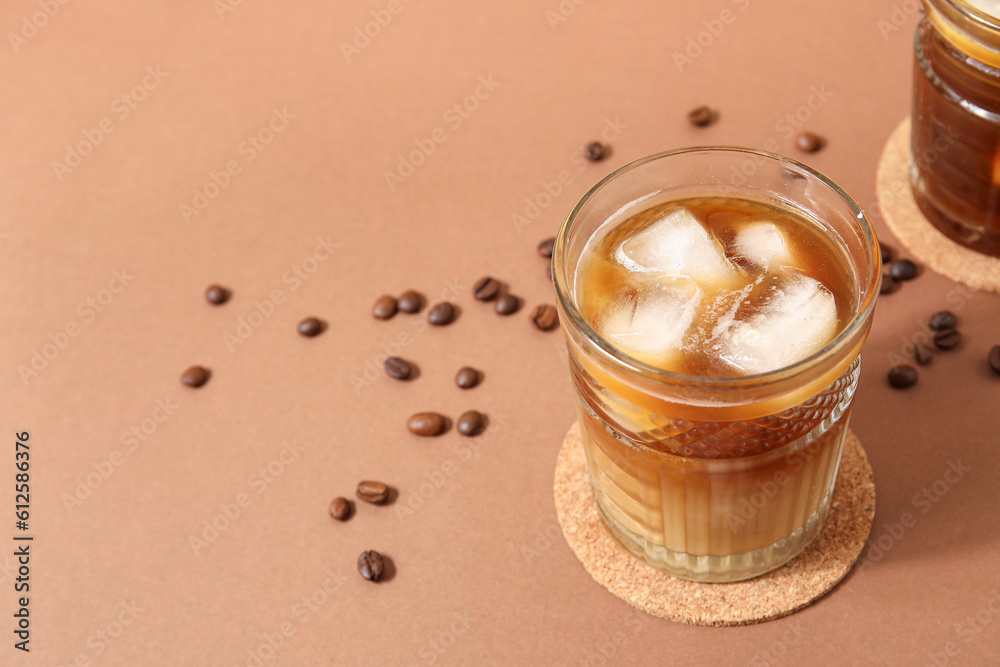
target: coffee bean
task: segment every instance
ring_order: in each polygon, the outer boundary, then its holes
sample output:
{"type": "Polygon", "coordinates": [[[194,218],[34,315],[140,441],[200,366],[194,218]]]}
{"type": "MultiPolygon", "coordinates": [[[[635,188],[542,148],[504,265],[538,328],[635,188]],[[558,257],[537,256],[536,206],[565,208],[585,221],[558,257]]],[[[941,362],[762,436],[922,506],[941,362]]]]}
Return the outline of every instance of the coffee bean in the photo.
{"type": "Polygon", "coordinates": [[[898,283],[888,272],[883,272],[879,291],[879,295],[888,294],[894,291],[898,283]]]}
{"type": "Polygon", "coordinates": [[[1000,375],[1000,344],[991,348],[988,357],[988,361],[990,366],[994,372],[1000,375]]]}
{"type": "Polygon", "coordinates": [[[389,295],[383,295],[377,299],[373,307],[373,316],[378,319],[388,319],[396,314],[398,305],[396,299],[389,295]]]}
{"type": "Polygon", "coordinates": [[[706,126],[712,123],[716,118],[716,112],[706,105],[697,107],[688,112],[687,117],[690,123],[696,126],[706,126]]]}
{"type": "Polygon", "coordinates": [[[893,367],[888,374],[888,381],[891,386],[898,389],[904,389],[913,386],[918,381],[918,373],[916,369],[908,365],[893,367]]]}
{"type": "Polygon", "coordinates": [[[928,323],[930,328],[935,331],[941,331],[947,329],[954,329],[957,325],[957,318],[955,314],[947,310],[943,310],[933,314],[930,318],[928,323]]]}
{"type": "Polygon", "coordinates": [[[558,323],[558,314],[555,306],[544,304],[537,307],[532,317],[532,322],[537,329],[544,331],[548,331],[556,327],[558,323]]]}
{"type": "Polygon", "coordinates": [[[379,581],[383,575],[384,571],[384,560],[381,554],[373,550],[364,551],[359,557],[358,562],[358,570],[362,577],[371,581],[379,581]]]}
{"type": "Polygon", "coordinates": [[[389,495],[389,487],[383,483],[375,481],[362,481],[357,485],[356,492],[356,496],[363,501],[372,504],[380,505],[385,503],[389,495]]]}
{"type": "Polygon", "coordinates": [[[418,313],[422,309],[423,303],[423,299],[421,294],[412,290],[408,290],[399,296],[397,305],[400,311],[411,314],[418,313]]]}
{"type": "Polygon", "coordinates": [[[520,301],[517,297],[505,292],[498,298],[495,305],[495,312],[501,315],[509,315],[514,313],[520,308],[520,301]]]}
{"type": "Polygon", "coordinates": [[[407,380],[412,376],[413,370],[413,366],[407,361],[399,357],[388,357],[384,363],[384,369],[387,375],[398,380],[407,380]]]}
{"type": "Polygon", "coordinates": [[[799,133],[796,137],[796,146],[802,151],[812,153],[819,151],[825,144],[825,140],[817,134],[806,131],[799,133]]]}
{"type": "Polygon", "coordinates": [[[450,303],[446,302],[439,302],[432,307],[428,314],[428,322],[433,325],[442,326],[449,324],[455,319],[456,313],[454,306],[450,303]]]}
{"type": "Polygon", "coordinates": [[[551,258],[552,256],[555,239],[553,238],[548,238],[539,243],[537,250],[538,254],[544,258],[551,258]]]}
{"type": "Polygon", "coordinates": [[[350,501],[342,497],[336,497],[331,503],[329,509],[329,513],[331,517],[339,521],[345,521],[351,517],[352,509],[350,501]]]}
{"type": "Polygon", "coordinates": [[[469,436],[474,436],[481,433],[486,424],[486,419],[484,415],[479,412],[474,410],[470,410],[462,414],[456,423],[456,428],[462,435],[469,436]]]}
{"type": "Polygon", "coordinates": [[[194,388],[198,388],[204,385],[208,380],[210,376],[210,371],[200,366],[193,366],[184,371],[181,377],[181,382],[186,385],[194,388]]]}
{"type": "Polygon", "coordinates": [[[890,264],[889,271],[891,276],[897,281],[907,281],[916,277],[918,271],[916,265],[911,261],[907,259],[897,259],[890,264]]]}
{"type": "Polygon", "coordinates": [[[473,292],[474,298],[480,301],[489,301],[494,299],[500,291],[501,286],[499,282],[491,277],[487,276],[477,281],[473,288],[473,292]]]}
{"type": "Polygon", "coordinates": [[[407,422],[407,428],[412,434],[420,436],[435,436],[439,435],[445,431],[447,424],[445,417],[439,413],[431,412],[425,412],[412,415],[407,422]]]}
{"type": "Polygon", "coordinates": [[[481,378],[480,374],[476,369],[469,367],[463,367],[458,372],[455,379],[457,386],[463,389],[469,389],[478,385],[481,378]]]}
{"type": "Polygon", "coordinates": [[[588,144],[585,148],[584,152],[587,159],[593,162],[601,161],[607,155],[606,147],[601,142],[595,141],[588,144]]]}
{"type": "Polygon", "coordinates": [[[942,350],[951,350],[960,344],[962,336],[960,332],[956,329],[951,329],[949,330],[943,330],[935,333],[933,340],[935,346],[942,350]]]}
{"type": "Polygon", "coordinates": [[[308,317],[300,322],[297,327],[300,334],[307,337],[314,337],[322,333],[325,327],[325,323],[321,320],[314,317],[308,317]]]}
{"type": "Polygon", "coordinates": [[[919,365],[926,365],[932,362],[933,356],[933,352],[927,347],[921,344],[916,344],[914,350],[914,358],[919,365]]]}
{"type": "Polygon", "coordinates": [[[888,265],[892,261],[893,251],[891,247],[880,242],[879,243],[879,247],[881,259],[883,265],[888,265]]]}
{"type": "Polygon", "coordinates": [[[205,297],[210,304],[217,305],[224,304],[230,297],[229,291],[218,285],[213,284],[208,287],[205,292],[205,297]]]}

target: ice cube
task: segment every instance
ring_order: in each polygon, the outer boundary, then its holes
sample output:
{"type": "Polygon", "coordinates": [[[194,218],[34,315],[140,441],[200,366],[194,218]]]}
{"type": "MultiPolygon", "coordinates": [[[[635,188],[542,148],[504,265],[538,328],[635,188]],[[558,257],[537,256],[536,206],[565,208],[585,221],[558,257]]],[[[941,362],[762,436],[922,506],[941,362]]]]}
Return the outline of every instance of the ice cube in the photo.
{"type": "Polygon", "coordinates": [[[729,283],[739,278],[739,272],[725,255],[722,246],[688,210],[678,207],[671,210],[663,217],[624,241],[615,251],[616,261],[632,273],[656,273],[663,276],[690,277],[702,285],[723,284],[729,283]]]}
{"type": "Polygon", "coordinates": [[[634,356],[645,357],[648,362],[651,357],[662,360],[681,348],[686,334],[691,325],[703,296],[702,290],[688,278],[667,278],[641,290],[637,296],[622,303],[602,318],[600,326],[601,333],[618,348],[634,356]]]}
{"type": "Polygon", "coordinates": [[[749,313],[745,319],[737,319],[717,340],[715,347],[722,360],[743,373],[756,374],[772,371],[794,364],[823,348],[837,332],[838,321],[835,297],[823,284],[793,269],[784,269],[764,281],[756,295],[751,295],[744,307],[749,313]]]}
{"type": "Polygon", "coordinates": [[[763,221],[757,221],[740,227],[733,241],[733,251],[753,264],[767,270],[774,264],[787,265],[793,263],[793,257],[787,240],[781,230],[771,222],[763,221]]]}

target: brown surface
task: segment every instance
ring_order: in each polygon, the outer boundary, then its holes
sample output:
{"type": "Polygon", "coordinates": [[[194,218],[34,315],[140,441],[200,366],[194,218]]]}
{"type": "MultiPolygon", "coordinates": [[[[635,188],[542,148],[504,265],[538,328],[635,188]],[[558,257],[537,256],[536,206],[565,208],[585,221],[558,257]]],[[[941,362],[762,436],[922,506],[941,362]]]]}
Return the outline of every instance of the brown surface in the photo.
{"type": "Polygon", "coordinates": [[[752,624],[787,616],[825,595],[849,572],[861,554],[872,527],[876,498],[873,474],[862,446],[853,432],[848,431],[829,515],[816,539],[798,556],[783,566],[764,575],[745,581],[721,584],[698,583],[671,577],[644,564],[625,550],[612,536],[599,516],[594,502],[579,425],[575,422],[564,439],[556,466],[554,485],[554,497],[560,525],[568,544],[595,580],[615,595],[645,612],[664,619],[700,626],[735,626],[752,624]]]}
{"type": "MultiPolygon", "coordinates": [[[[552,470],[574,406],[558,332],[538,332],[527,321],[533,305],[553,300],[536,244],[553,233],[578,196],[610,170],[651,152],[696,143],[733,143],[797,153],[776,123],[808,102],[811,86],[830,94],[806,123],[830,144],[805,160],[837,179],[876,215],[874,183],[879,151],[909,107],[913,14],[883,37],[879,30],[903,12],[891,2],[795,3],[583,3],[553,30],[545,18],[558,2],[409,3],[350,64],[338,48],[386,2],[240,2],[220,20],[212,2],[69,2],[16,53],[8,44],[0,52],[4,89],[0,205],[2,416],[9,449],[0,462],[4,514],[13,522],[13,432],[30,429],[33,448],[32,654],[12,650],[12,556],[0,557],[3,664],[67,665],[79,655],[93,664],[234,665],[287,622],[294,631],[267,664],[597,664],[608,651],[617,664],[740,664],[774,655],[789,663],[920,663],[952,642],[966,665],[1000,661],[1000,624],[963,636],[956,624],[984,611],[1000,585],[1000,513],[996,512],[1000,381],[985,365],[989,347],[999,342],[996,295],[969,292],[930,271],[880,302],[851,424],[866,444],[880,494],[872,544],[883,543],[831,594],[791,617],[756,626],[712,629],[649,620],[596,585],[560,537],[551,492],[552,470]],[[910,391],[892,391],[884,380],[891,360],[932,311],[949,306],[959,314],[966,343],[938,356],[910,391]],[[455,285],[462,314],[448,328],[421,328],[415,315],[379,322],[370,315],[375,297],[416,287],[433,303],[455,285]],[[434,440],[408,436],[405,417],[429,409],[455,417],[467,408],[492,412],[492,432],[468,443],[452,431],[434,440]],[[399,490],[395,505],[361,508],[343,525],[327,516],[328,504],[364,479],[380,479],[399,490]],[[527,303],[506,319],[471,298],[471,284],[485,273],[503,278],[527,303]],[[448,139],[392,193],[383,174],[438,127],[448,139]],[[51,164],[106,117],[115,129],[61,182],[51,164]],[[232,159],[242,171],[187,225],[178,208],[232,159]],[[188,539],[242,492],[252,501],[211,545],[195,554],[188,539]],[[222,338],[275,289],[285,301],[231,354],[222,338]],[[671,58],[727,8],[736,19],[680,72],[671,58]],[[283,106],[296,116],[251,163],[238,148],[283,106]],[[17,370],[72,321],[81,329],[26,386],[17,370]],[[577,166],[575,153],[617,117],[625,125],[604,162],[577,166]],[[113,100],[140,83],[148,66],[170,73],[126,119],[112,109],[113,100]],[[490,75],[501,85],[455,130],[442,117],[490,75]],[[62,498],[112,455],[121,462],[83,504],[67,512],[62,498]],[[520,232],[510,220],[565,170],[569,185],[520,232]],[[390,557],[396,574],[378,585],[359,578],[356,557],[368,548],[390,557]],[[379,355],[398,344],[421,373],[406,384],[383,376],[379,355]],[[133,451],[121,440],[167,398],[178,406],[133,451]],[[338,246],[300,286],[282,276],[312,255],[320,236],[338,246]],[[124,266],[133,278],[92,320],[86,306],[124,266]],[[281,455],[285,439],[305,448],[261,491],[257,471],[281,455]],[[138,618],[109,644],[97,638],[134,599],[138,618]],[[211,369],[211,381],[198,391],[180,385],[179,374],[194,363],[211,369]],[[719,121],[706,128],[691,127],[685,114],[700,103],[720,109],[719,121]],[[485,372],[481,386],[459,391],[452,378],[467,363],[485,372]],[[307,315],[330,323],[324,335],[306,340],[294,328],[307,315]],[[210,307],[202,293],[213,282],[234,290],[228,304],[210,307]],[[970,468],[953,486],[943,481],[951,460],[970,468]],[[946,490],[935,503],[916,496],[937,482],[946,490]],[[373,365],[371,384],[351,387],[373,365]],[[440,488],[420,484],[445,474],[440,488]]],[[[41,9],[35,0],[13,0],[0,6],[5,35],[41,9]]]]}
{"type": "Polygon", "coordinates": [[[903,120],[887,141],[879,162],[876,187],[880,210],[888,226],[913,258],[949,278],[979,290],[1000,293],[1000,260],[965,248],[944,236],[923,216],[909,187],[910,119],[903,120]]]}

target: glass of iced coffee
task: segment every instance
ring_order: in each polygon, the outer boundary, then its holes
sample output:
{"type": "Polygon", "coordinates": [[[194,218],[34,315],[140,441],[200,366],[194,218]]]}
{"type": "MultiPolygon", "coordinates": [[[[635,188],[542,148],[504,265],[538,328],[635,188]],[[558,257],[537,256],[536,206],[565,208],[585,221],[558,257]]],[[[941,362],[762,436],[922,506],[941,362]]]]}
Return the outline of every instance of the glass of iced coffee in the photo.
{"type": "Polygon", "coordinates": [[[610,531],[627,549],[653,567],[685,579],[715,582],[737,581],[765,573],[794,557],[817,535],[828,511],[859,373],[859,353],[869,329],[880,280],[880,261],[871,224],[855,201],[830,180],[795,160],[749,149],[718,147],[685,149],[647,157],[614,172],[589,191],[570,213],[555,242],[553,273],[560,316],[567,336],[572,382],[578,398],[578,414],[596,507],[610,531]]]}
{"type": "Polygon", "coordinates": [[[1000,258],[1000,0],[923,0],[924,16],[917,27],[914,46],[915,57],[911,141],[911,177],[915,198],[923,214],[945,235],[973,250],[1000,258]]]}

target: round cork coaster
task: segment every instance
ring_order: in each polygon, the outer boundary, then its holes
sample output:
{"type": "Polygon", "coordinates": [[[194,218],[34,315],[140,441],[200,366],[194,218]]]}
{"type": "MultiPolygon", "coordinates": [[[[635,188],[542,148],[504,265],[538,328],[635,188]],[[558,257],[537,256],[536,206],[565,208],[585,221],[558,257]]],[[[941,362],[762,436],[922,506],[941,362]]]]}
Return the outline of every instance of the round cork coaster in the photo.
{"type": "Polygon", "coordinates": [[[1000,260],[968,249],[956,243],[941,233],[924,217],[915,200],[910,185],[910,119],[906,117],[893,132],[884,148],[877,170],[876,185],[879,206],[890,229],[913,256],[929,268],[953,280],[967,285],[975,289],[1000,293],[1000,260]]]}
{"type": "Polygon", "coordinates": [[[875,506],[875,493],[873,473],[861,444],[852,432],[848,432],[829,514],[818,536],[801,554],[776,570],[749,580],[731,583],[698,583],[675,578],[650,567],[625,550],[607,530],[595,507],[578,423],[574,423],[564,440],[556,466],[554,492],[558,518],[567,542],[595,580],[624,601],[654,616],[694,625],[713,626],[747,625],[782,617],[801,609],[830,591],[850,570],[860,555],[872,528],[875,506]]]}

